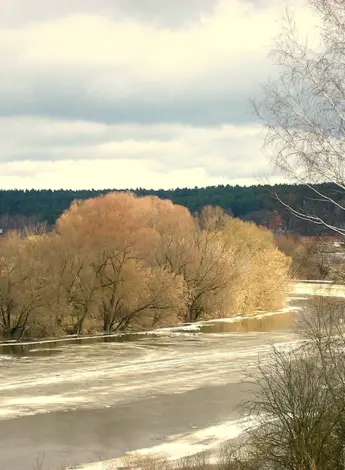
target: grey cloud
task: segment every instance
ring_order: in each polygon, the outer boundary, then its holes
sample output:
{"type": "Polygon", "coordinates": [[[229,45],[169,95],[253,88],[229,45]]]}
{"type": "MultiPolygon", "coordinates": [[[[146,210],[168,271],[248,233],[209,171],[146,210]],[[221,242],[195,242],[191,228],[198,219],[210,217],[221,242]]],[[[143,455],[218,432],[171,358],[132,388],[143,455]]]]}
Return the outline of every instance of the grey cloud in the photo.
{"type": "Polygon", "coordinates": [[[196,125],[216,125],[222,123],[230,123],[241,124],[254,122],[255,118],[249,100],[255,86],[248,77],[244,78],[247,83],[243,89],[243,83],[236,86],[226,77],[221,81],[206,77],[197,84],[186,85],[178,90],[173,82],[153,84],[141,86],[140,79],[129,85],[124,98],[120,95],[112,96],[112,90],[100,89],[100,94],[87,91],[89,83],[93,81],[92,75],[79,76],[72,71],[70,75],[53,71],[49,73],[38,70],[31,75],[23,70],[19,74],[8,72],[8,81],[13,87],[3,89],[0,83],[0,116],[41,116],[65,119],[87,120],[108,123],[139,123],[143,124],[162,123],[182,123],[196,125]],[[26,76],[24,89],[16,88],[16,83],[20,84],[24,74],[26,76]]]}
{"type": "MultiPolygon", "coordinates": [[[[198,55],[195,68],[184,67],[183,56],[169,74],[169,62],[163,63],[161,71],[159,61],[138,61],[134,52],[127,61],[120,55],[118,62],[107,52],[103,62],[94,54],[89,60],[87,55],[80,61],[71,59],[63,50],[54,49],[57,43],[53,42],[51,58],[46,50],[40,58],[40,43],[26,46],[25,36],[16,33],[9,33],[10,40],[4,35],[0,44],[0,55],[3,65],[0,87],[0,116],[41,116],[62,119],[78,119],[109,123],[181,123],[195,125],[217,125],[223,123],[245,124],[256,121],[249,101],[260,81],[265,81],[271,70],[263,60],[263,54],[238,54],[231,58],[224,53],[224,60],[213,61],[213,57],[198,55]]],[[[150,16],[155,11],[160,15],[190,17],[209,10],[216,0],[186,0],[168,3],[175,8],[166,7],[167,2],[160,0],[115,0],[118,9],[121,5],[128,14],[150,16]]],[[[76,9],[83,11],[110,8],[114,0],[59,0],[33,0],[27,3],[20,0],[0,0],[7,3],[10,12],[18,11],[18,17],[27,18],[35,11],[41,15],[54,17],[60,13],[76,9]]],[[[152,50],[143,51],[138,47],[138,53],[149,56],[152,50]]],[[[46,34],[49,40],[49,28],[42,35],[42,45],[46,34]]],[[[198,41],[193,41],[189,47],[198,48],[198,41]]],[[[164,54],[164,49],[156,48],[155,53],[164,54]]],[[[183,45],[179,42],[177,46],[181,52],[183,45]]],[[[147,42],[147,48],[152,47],[152,42],[147,42]]],[[[100,41],[99,48],[104,47],[104,42],[100,41]]],[[[75,30],[68,31],[72,38],[75,30]]],[[[78,48],[74,53],[78,59],[78,48]]],[[[167,50],[167,61],[170,56],[167,50]]],[[[172,39],[171,46],[175,44],[172,39]]]]}
{"type": "Polygon", "coordinates": [[[124,12],[133,17],[143,20],[152,21],[169,26],[180,26],[199,19],[203,14],[209,14],[217,3],[217,0],[182,0],[178,1],[174,0],[117,0],[117,4],[122,8],[124,12]]]}
{"type": "Polygon", "coordinates": [[[5,116],[22,115],[31,116],[42,116],[66,119],[87,120],[109,123],[139,123],[143,124],[162,123],[180,123],[196,125],[217,125],[223,123],[232,123],[241,124],[255,122],[254,117],[251,112],[250,104],[230,96],[208,103],[200,101],[196,99],[187,101],[176,101],[176,103],[141,103],[130,101],[125,104],[116,102],[100,103],[87,97],[80,96],[62,96],[57,93],[42,99],[36,99],[30,102],[24,102],[20,100],[12,100],[0,96],[0,115],[5,116]]]}
{"type": "Polygon", "coordinates": [[[0,0],[0,7],[1,11],[0,22],[0,27],[20,27],[33,22],[52,20],[72,14],[93,14],[104,15],[110,18],[122,18],[127,17],[157,23],[163,26],[172,27],[179,27],[191,22],[198,21],[203,14],[210,13],[215,5],[217,4],[217,0],[183,0],[179,1],[173,0],[72,0],[0,0]]]}

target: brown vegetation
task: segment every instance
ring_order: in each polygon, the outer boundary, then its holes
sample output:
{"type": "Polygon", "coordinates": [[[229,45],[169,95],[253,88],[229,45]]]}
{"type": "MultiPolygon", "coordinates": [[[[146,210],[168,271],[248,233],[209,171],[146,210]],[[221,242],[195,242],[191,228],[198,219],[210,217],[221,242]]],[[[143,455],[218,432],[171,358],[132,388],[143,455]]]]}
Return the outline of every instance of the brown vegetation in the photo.
{"type": "Polygon", "coordinates": [[[232,455],[241,470],[264,470],[268,469],[285,470],[339,470],[344,468],[345,407],[344,402],[345,372],[344,337],[344,302],[340,299],[316,298],[301,316],[298,323],[301,342],[288,350],[274,349],[270,360],[259,364],[259,371],[252,378],[254,385],[254,396],[246,405],[246,410],[252,418],[256,418],[256,426],[245,433],[236,451],[232,455]]]}
{"type": "Polygon", "coordinates": [[[193,217],[187,209],[156,197],[139,198],[129,193],[113,193],[94,199],[73,202],[70,208],[60,217],[53,232],[10,233],[0,240],[0,335],[7,338],[33,337],[100,332],[110,332],[177,324],[175,323],[223,316],[262,309],[278,308],[283,304],[289,261],[275,246],[272,234],[265,229],[228,217],[220,208],[206,207],[198,217],[193,217]]]}
{"type": "Polygon", "coordinates": [[[331,237],[303,237],[297,234],[274,234],[275,242],[279,250],[291,258],[291,276],[298,279],[316,279],[323,280],[332,278],[332,273],[335,267],[339,262],[332,252],[332,244],[335,239],[331,237]]]}

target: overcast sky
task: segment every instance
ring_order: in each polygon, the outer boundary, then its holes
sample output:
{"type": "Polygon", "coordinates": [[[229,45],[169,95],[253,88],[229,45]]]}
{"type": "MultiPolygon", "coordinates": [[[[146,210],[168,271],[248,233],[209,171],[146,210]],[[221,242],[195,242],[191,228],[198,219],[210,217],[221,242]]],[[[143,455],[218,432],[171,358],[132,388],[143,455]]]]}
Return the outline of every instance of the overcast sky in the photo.
{"type": "MultiPolygon", "coordinates": [[[[261,149],[263,138],[248,101],[259,91],[260,84],[275,73],[267,57],[285,5],[282,0],[0,0],[0,188],[166,188],[203,186],[217,184],[256,184],[269,175],[270,169],[261,149]]],[[[295,4],[306,32],[310,26],[309,13],[300,0],[290,0],[295,4]]]]}

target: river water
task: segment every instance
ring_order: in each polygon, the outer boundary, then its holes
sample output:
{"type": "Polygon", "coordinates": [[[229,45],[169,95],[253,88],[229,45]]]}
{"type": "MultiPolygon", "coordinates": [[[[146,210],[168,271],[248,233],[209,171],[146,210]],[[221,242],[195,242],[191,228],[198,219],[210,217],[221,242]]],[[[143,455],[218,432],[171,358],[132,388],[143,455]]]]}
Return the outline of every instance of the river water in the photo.
{"type": "Polygon", "coordinates": [[[100,470],[108,466],[101,461],[120,457],[135,450],[161,452],[174,457],[198,452],[216,446],[238,433],[241,414],[239,407],[242,401],[250,396],[251,384],[245,379],[251,371],[255,371],[258,355],[263,359],[269,355],[273,343],[287,347],[296,341],[293,325],[297,312],[307,305],[306,291],[296,289],[297,294],[290,298],[288,309],[278,314],[263,314],[259,317],[235,321],[206,322],[147,333],[104,338],[2,346],[0,350],[0,470],[59,470],[90,462],[100,462],[84,468],[100,470]]]}

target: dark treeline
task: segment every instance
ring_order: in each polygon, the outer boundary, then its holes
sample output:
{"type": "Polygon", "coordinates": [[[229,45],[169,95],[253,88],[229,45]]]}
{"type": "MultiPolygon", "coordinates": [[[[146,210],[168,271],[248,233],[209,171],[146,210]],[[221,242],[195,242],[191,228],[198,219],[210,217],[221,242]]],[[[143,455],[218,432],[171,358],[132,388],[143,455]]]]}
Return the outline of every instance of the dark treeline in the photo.
{"type": "MultiPolygon", "coordinates": [[[[326,218],[331,223],[341,224],[342,215],[334,204],[322,203],[315,198],[315,193],[304,186],[296,185],[279,185],[274,187],[267,185],[261,185],[246,187],[223,185],[200,188],[178,188],[174,190],[148,190],[140,188],[131,191],[139,196],[146,196],[153,195],[163,199],[170,199],[173,203],[185,206],[193,213],[200,212],[203,207],[207,205],[219,206],[235,217],[256,222],[261,225],[268,226],[273,214],[279,214],[284,222],[284,229],[291,232],[297,232],[304,235],[311,235],[325,233],[324,229],[297,218],[276,199],[275,193],[289,205],[298,210],[308,210],[326,218]]],[[[3,230],[18,229],[35,224],[39,222],[53,225],[59,217],[70,205],[73,200],[77,199],[84,200],[114,191],[109,189],[99,190],[0,190],[0,226],[3,230]]],[[[341,201],[344,197],[333,184],[322,184],[323,191],[329,192],[333,199],[341,201]]]]}

